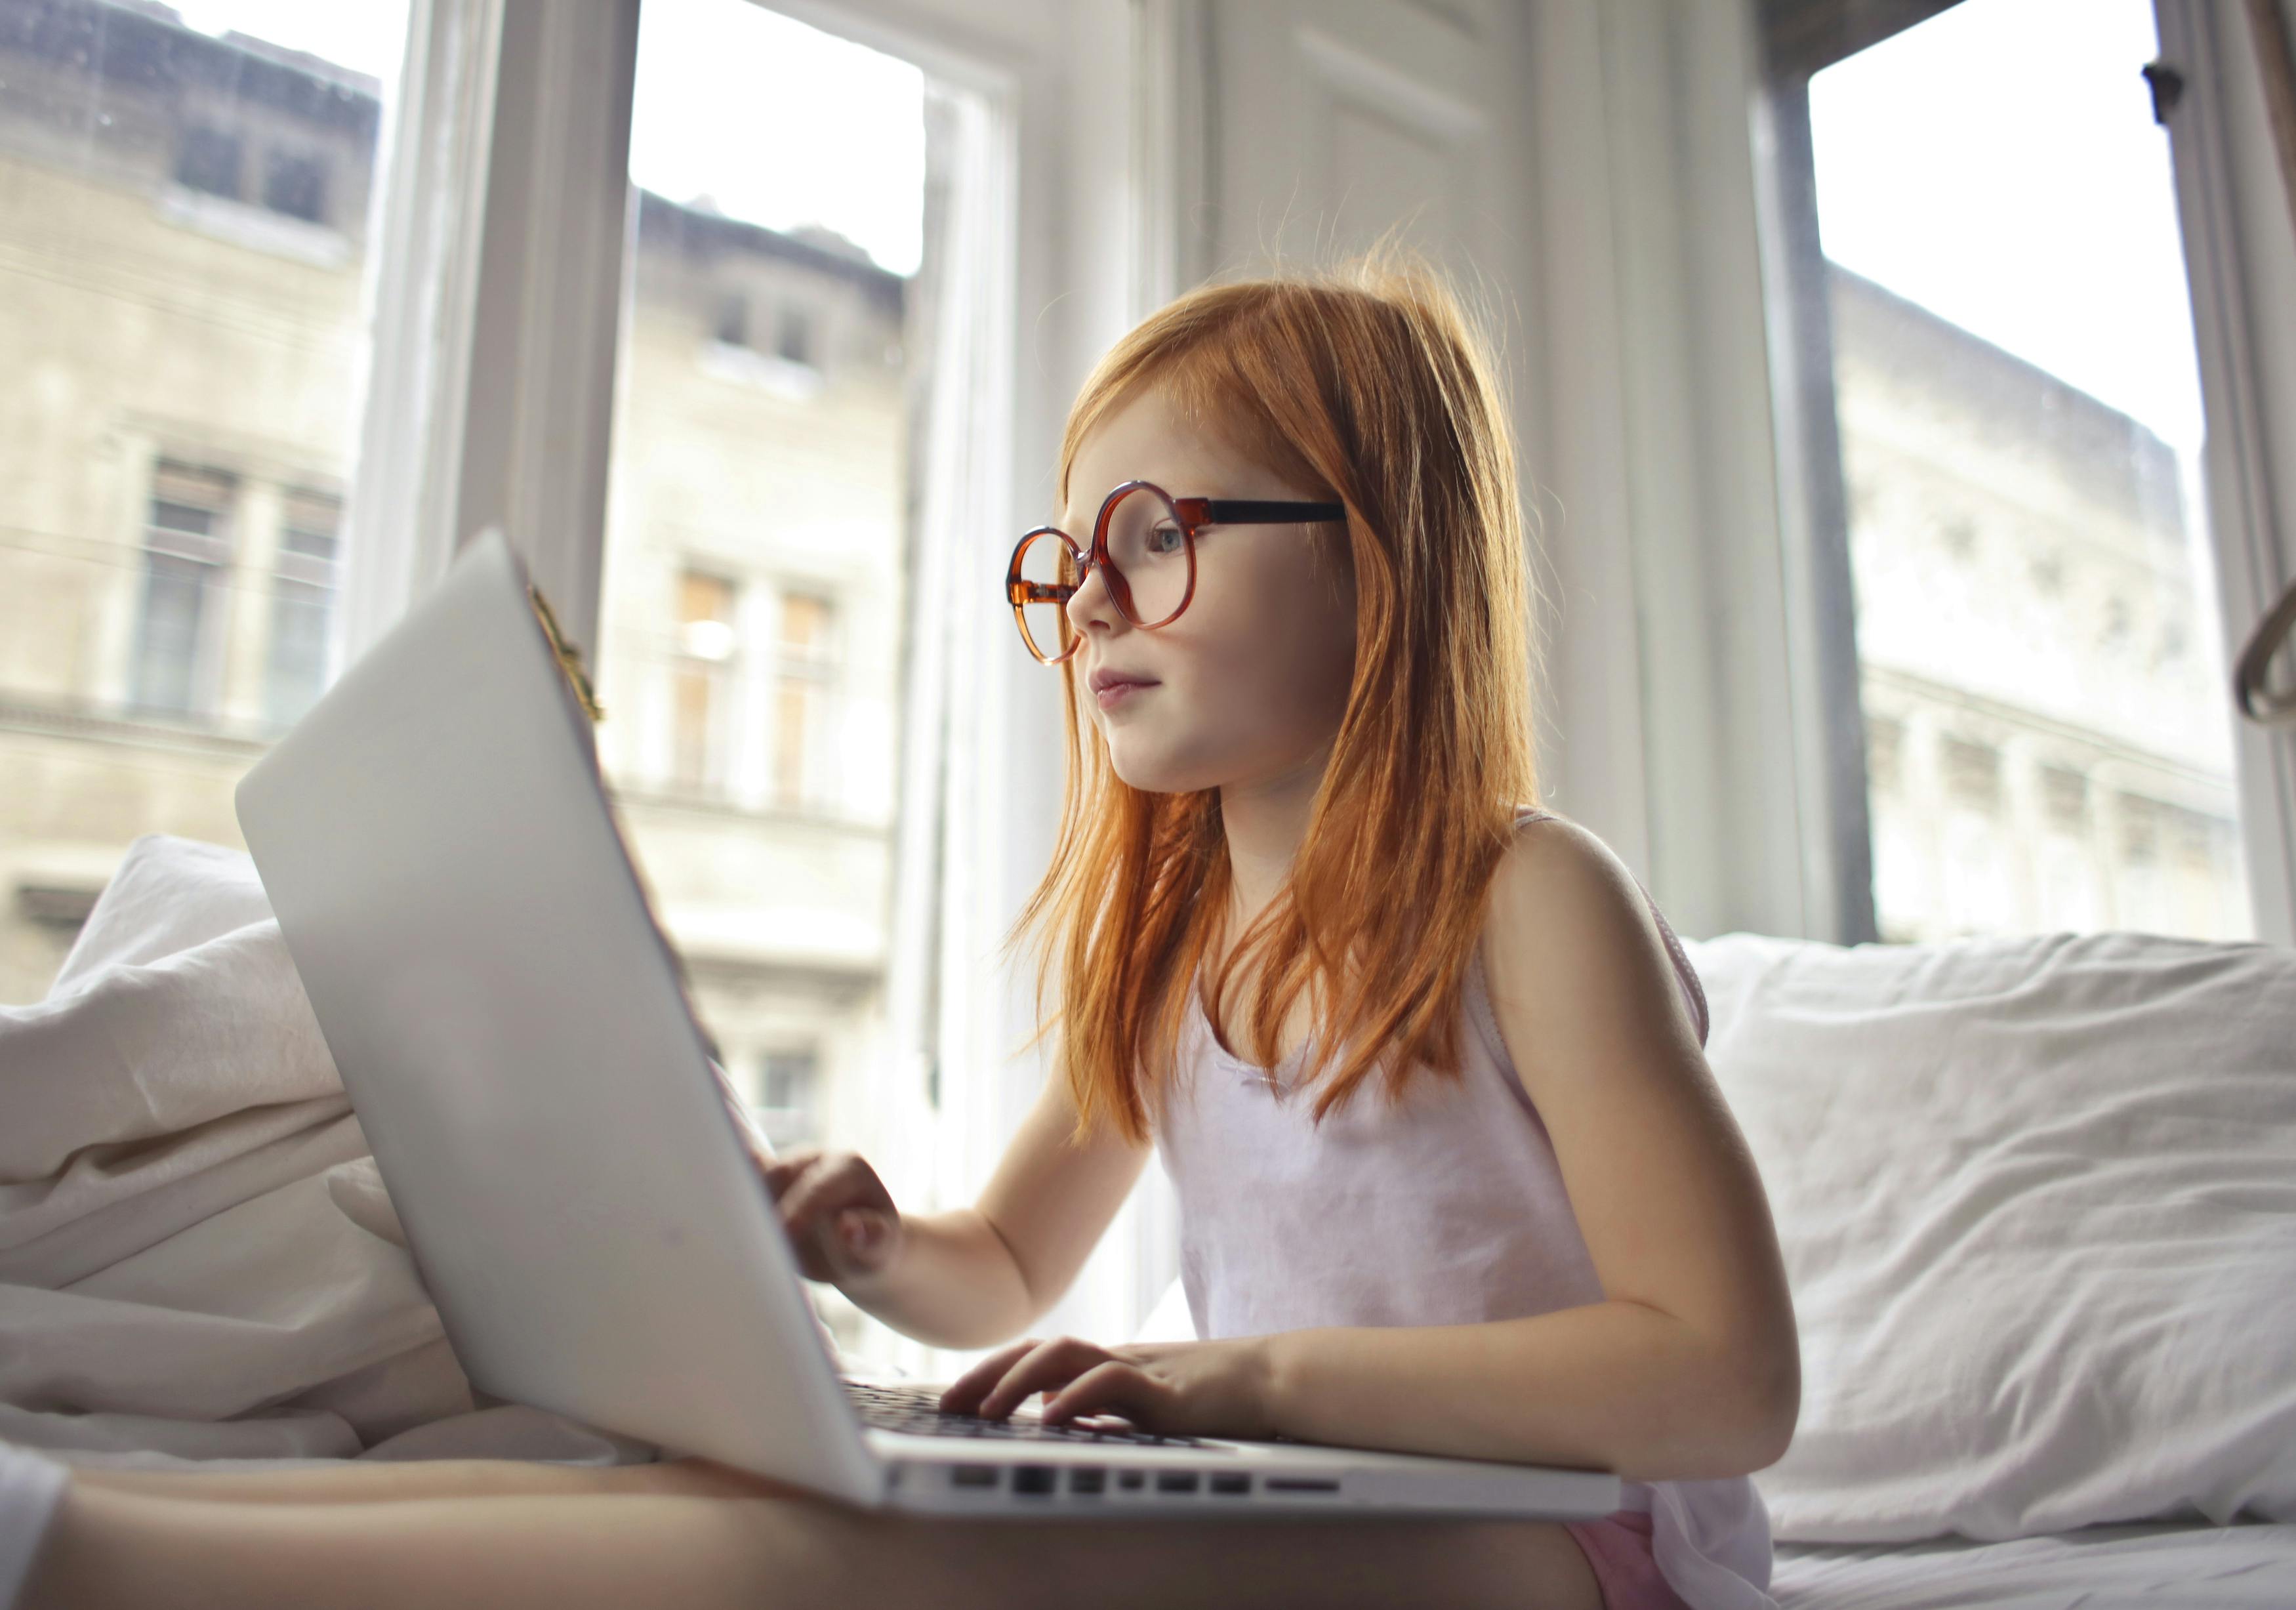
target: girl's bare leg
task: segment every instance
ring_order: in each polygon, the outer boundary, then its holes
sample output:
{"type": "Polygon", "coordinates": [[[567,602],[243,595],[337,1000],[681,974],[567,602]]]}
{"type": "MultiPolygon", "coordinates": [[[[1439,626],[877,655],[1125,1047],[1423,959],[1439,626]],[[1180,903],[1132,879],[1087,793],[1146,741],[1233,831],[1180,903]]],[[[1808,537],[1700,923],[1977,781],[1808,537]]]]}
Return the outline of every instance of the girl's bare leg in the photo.
{"type": "Polygon", "coordinates": [[[620,1466],[587,1466],[527,1461],[471,1458],[446,1460],[345,1462],[278,1469],[242,1471],[78,1469],[73,1478],[77,1485],[158,1498],[212,1501],[316,1504],[384,1502],[423,1499],[632,1492],[686,1496],[803,1498],[802,1491],[701,1458],[685,1458],[620,1466]]]}
{"type": "Polygon", "coordinates": [[[540,1493],[304,1503],[189,1501],[74,1480],[25,1590],[20,1610],[164,1605],[300,1607],[317,1602],[377,1610],[455,1601],[572,1610],[642,1602],[750,1607],[824,1603],[832,1595],[960,1610],[1082,1610],[1086,1606],[1386,1606],[1398,1602],[1600,1610],[1599,1593],[1582,1553],[1558,1524],[1535,1523],[1324,1522],[950,1522],[865,1513],[809,1499],[645,1491],[644,1482],[693,1482],[690,1466],[553,1472],[605,1483],[540,1493]]]}

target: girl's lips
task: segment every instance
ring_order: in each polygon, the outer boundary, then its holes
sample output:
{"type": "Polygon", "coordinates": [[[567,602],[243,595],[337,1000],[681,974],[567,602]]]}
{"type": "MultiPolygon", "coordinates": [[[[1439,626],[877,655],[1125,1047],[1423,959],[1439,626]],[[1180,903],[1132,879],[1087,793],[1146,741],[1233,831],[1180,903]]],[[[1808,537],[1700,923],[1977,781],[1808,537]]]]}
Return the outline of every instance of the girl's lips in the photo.
{"type": "Polygon", "coordinates": [[[1113,709],[1131,698],[1160,685],[1153,682],[1115,682],[1096,691],[1095,697],[1101,708],[1104,710],[1113,709]]]}

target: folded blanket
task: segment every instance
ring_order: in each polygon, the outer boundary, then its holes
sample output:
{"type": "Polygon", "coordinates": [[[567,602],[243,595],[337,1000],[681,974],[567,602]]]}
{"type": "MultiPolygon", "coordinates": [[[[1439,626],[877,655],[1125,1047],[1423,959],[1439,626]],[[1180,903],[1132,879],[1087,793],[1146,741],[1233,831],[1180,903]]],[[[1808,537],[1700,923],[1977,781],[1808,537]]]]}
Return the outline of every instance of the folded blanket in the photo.
{"type": "Polygon", "coordinates": [[[181,1459],[266,1460],[357,1457],[517,1457],[607,1464],[652,1457],[647,1446],[475,1394],[446,1341],[249,857],[214,846],[156,835],[136,841],[94,909],[45,998],[32,1006],[0,1006],[0,1439],[56,1450],[76,1462],[164,1465],[181,1459]]]}

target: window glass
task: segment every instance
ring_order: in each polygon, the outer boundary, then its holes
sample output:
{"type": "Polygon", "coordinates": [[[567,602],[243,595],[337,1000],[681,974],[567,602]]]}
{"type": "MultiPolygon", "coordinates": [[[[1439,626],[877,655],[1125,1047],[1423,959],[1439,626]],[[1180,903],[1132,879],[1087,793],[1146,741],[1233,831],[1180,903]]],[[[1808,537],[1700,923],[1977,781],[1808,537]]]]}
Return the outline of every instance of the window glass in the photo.
{"type": "Polygon", "coordinates": [[[131,839],[155,831],[238,845],[231,791],[267,741],[310,704],[328,678],[340,512],[357,433],[366,328],[361,298],[387,100],[396,94],[406,21],[406,0],[209,0],[182,7],[101,0],[0,0],[0,1001],[42,997],[86,910],[131,839]]]}
{"type": "Polygon", "coordinates": [[[801,1146],[816,1141],[820,1132],[819,1057],[816,1051],[809,1048],[796,1050],[768,1050],[761,1058],[757,1108],[771,1141],[777,1148],[801,1146]]]}
{"type": "Polygon", "coordinates": [[[1887,941],[2113,927],[2234,939],[2251,933],[2233,775],[2230,705],[2202,492],[2199,387],[2167,144],[2140,70],[2157,53],[2147,0],[1964,0],[1962,4],[1811,78],[1809,106],[1855,592],[1878,928],[1887,941]]]}
{"type": "MultiPolygon", "coordinates": [[[[964,96],[904,62],[818,31],[748,0],[649,0],[641,15],[631,160],[636,231],[619,359],[600,648],[601,753],[632,846],[719,1054],[776,1143],[849,1146],[893,1169],[868,1089],[890,1057],[887,973],[914,465],[933,363],[940,244],[964,96]]],[[[841,1344],[865,1357],[892,1357],[887,1334],[824,1287],[815,1295],[841,1344]]]]}

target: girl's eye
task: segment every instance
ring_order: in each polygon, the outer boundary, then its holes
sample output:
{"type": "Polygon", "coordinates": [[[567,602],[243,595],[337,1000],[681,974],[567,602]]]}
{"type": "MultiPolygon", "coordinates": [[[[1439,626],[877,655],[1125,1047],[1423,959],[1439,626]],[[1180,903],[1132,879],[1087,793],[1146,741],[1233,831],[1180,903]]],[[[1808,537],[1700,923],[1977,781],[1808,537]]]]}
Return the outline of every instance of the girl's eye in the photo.
{"type": "Polygon", "coordinates": [[[1159,554],[1169,554],[1180,551],[1185,540],[1184,534],[1176,527],[1166,524],[1154,527],[1150,533],[1150,552],[1159,554]]]}

